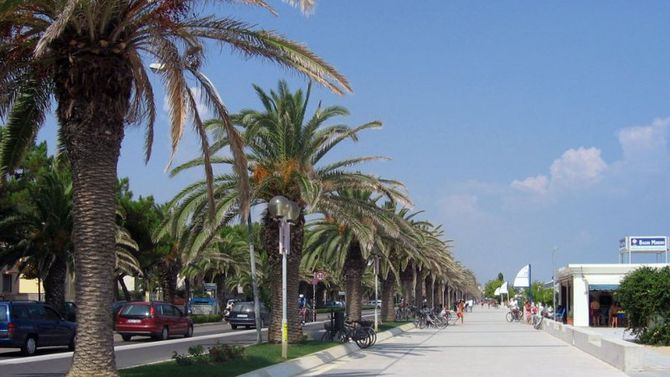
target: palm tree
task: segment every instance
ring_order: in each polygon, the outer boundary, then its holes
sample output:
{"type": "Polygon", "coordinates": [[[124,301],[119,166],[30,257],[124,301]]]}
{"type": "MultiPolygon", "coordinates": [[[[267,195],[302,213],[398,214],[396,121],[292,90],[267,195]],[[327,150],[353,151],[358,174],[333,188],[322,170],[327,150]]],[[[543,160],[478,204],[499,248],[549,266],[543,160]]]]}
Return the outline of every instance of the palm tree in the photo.
{"type": "MultiPolygon", "coordinates": [[[[171,106],[170,114],[173,152],[182,134],[187,119],[192,117],[201,140],[208,182],[212,184],[207,139],[186,78],[190,76],[199,84],[207,102],[224,124],[235,160],[234,168],[241,177],[246,176],[246,161],[242,152],[242,143],[232,126],[226,109],[211,82],[199,71],[205,56],[205,41],[210,40],[248,56],[261,57],[305,75],[338,93],[351,90],[348,83],[336,70],[304,47],[269,31],[259,30],[235,19],[196,15],[198,2],[191,0],[156,1],[152,0],[53,0],[2,0],[0,4],[0,86],[0,116],[8,119],[0,160],[3,172],[8,172],[22,156],[24,148],[34,138],[50,107],[51,95],[55,97],[61,136],[69,155],[73,172],[74,245],[77,262],[77,301],[81,317],[87,319],[78,326],[75,354],[69,376],[88,375],[116,375],[111,324],[108,311],[112,301],[111,279],[114,263],[114,228],[116,167],[126,124],[147,122],[146,157],[150,157],[154,122],[156,116],[154,95],[146,69],[147,62],[159,61],[171,106]]],[[[240,206],[245,213],[248,203],[247,180],[240,179],[240,206]]],[[[242,2],[273,10],[264,0],[246,0],[242,2]]]]}
{"type": "MultiPolygon", "coordinates": [[[[328,195],[336,195],[350,203],[346,211],[340,211],[335,217],[326,213],[326,217],[314,221],[308,224],[310,231],[307,239],[303,264],[308,269],[321,261],[325,261],[332,266],[333,271],[341,272],[345,279],[345,289],[347,296],[347,313],[350,319],[361,320],[363,290],[362,283],[363,275],[368,264],[374,257],[383,255],[385,247],[381,240],[388,238],[401,239],[400,227],[397,223],[398,218],[384,208],[377,206],[377,201],[382,197],[373,197],[371,192],[347,190],[328,195]]],[[[394,200],[410,201],[406,196],[388,198],[394,200]]]]}
{"type": "MultiPolygon", "coordinates": [[[[372,122],[353,128],[342,125],[324,127],[325,123],[334,117],[349,114],[343,107],[318,107],[312,116],[307,115],[311,85],[305,94],[301,89],[292,94],[286,83],[281,81],[277,91],[267,93],[258,87],[254,87],[265,109],[261,112],[246,110],[235,116],[235,122],[244,128],[244,140],[249,149],[248,157],[250,165],[253,205],[262,205],[277,195],[282,195],[297,203],[301,207],[300,215],[291,228],[291,251],[288,257],[288,313],[297,313],[297,300],[300,263],[302,252],[304,222],[306,213],[322,212],[337,215],[343,211],[353,212],[350,208],[353,204],[333,193],[346,189],[358,189],[384,193],[396,197],[402,197],[398,182],[381,179],[359,172],[351,172],[347,168],[362,162],[379,159],[379,157],[357,157],[320,166],[321,161],[338,143],[350,138],[355,141],[362,130],[380,127],[380,122],[372,122]]],[[[282,298],[281,285],[275,283],[281,280],[281,259],[278,253],[278,225],[266,211],[261,222],[261,243],[267,255],[271,270],[269,278],[272,282],[272,308],[280,308],[282,298]]],[[[241,179],[236,174],[223,174],[216,177],[214,195],[217,200],[215,219],[215,225],[219,226],[227,221],[237,212],[237,180],[241,179]]],[[[194,183],[176,195],[171,204],[174,208],[173,214],[176,222],[181,223],[191,218],[193,213],[204,210],[206,187],[204,181],[194,183]]],[[[273,310],[269,336],[270,341],[280,341],[281,310],[273,310]]],[[[298,341],[302,336],[297,315],[289,315],[289,342],[298,341]]],[[[185,169],[202,164],[203,159],[196,159],[174,169],[175,174],[185,169]]],[[[219,150],[227,145],[220,137],[214,144],[219,150]]],[[[231,163],[230,159],[222,157],[211,160],[216,162],[231,163]]],[[[217,121],[210,125],[213,130],[221,126],[217,121]]]]}
{"type": "Polygon", "coordinates": [[[220,308],[225,308],[225,303],[226,279],[230,277],[249,276],[247,245],[246,240],[240,232],[233,228],[227,227],[222,230],[193,260],[188,261],[182,269],[181,274],[189,282],[195,280],[206,280],[215,282],[217,287],[217,298],[220,308]]]}
{"type": "Polygon", "coordinates": [[[4,252],[0,254],[0,261],[4,264],[13,264],[21,260],[23,265],[36,273],[37,277],[44,281],[46,302],[63,312],[65,300],[65,285],[68,264],[71,260],[72,254],[71,232],[72,228],[71,193],[71,182],[66,171],[58,168],[56,162],[52,162],[47,172],[28,184],[28,192],[33,205],[28,209],[3,218],[0,222],[0,232],[4,238],[8,236],[15,240],[4,239],[0,241],[6,244],[4,252]]]}

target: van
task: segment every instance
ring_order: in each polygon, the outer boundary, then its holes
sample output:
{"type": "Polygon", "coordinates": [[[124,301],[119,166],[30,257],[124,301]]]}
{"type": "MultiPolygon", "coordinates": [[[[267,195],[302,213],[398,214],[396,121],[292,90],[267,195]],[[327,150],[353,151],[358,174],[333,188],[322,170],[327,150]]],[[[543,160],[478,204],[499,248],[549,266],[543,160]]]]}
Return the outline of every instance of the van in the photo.
{"type": "Polygon", "coordinates": [[[20,348],[23,355],[28,356],[34,355],[38,347],[45,347],[64,346],[70,350],[74,349],[76,329],[76,323],[65,320],[55,309],[41,302],[31,301],[0,301],[0,348],[20,348]]]}

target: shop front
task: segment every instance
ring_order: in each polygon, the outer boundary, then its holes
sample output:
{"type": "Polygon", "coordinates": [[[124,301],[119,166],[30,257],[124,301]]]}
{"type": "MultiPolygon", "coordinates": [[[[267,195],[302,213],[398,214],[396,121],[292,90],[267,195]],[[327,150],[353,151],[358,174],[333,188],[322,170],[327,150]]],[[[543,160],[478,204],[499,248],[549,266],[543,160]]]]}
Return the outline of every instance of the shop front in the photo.
{"type": "Polygon", "coordinates": [[[556,306],[566,308],[567,318],[573,321],[574,326],[584,327],[593,326],[607,326],[610,308],[615,302],[614,295],[620,283],[627,274],[641,267],[646,266],[660,268],[669,265],[664,263],[654,263],[652,264],[571,264],[558,270],[557,289],[558,297],[556,306]]]}

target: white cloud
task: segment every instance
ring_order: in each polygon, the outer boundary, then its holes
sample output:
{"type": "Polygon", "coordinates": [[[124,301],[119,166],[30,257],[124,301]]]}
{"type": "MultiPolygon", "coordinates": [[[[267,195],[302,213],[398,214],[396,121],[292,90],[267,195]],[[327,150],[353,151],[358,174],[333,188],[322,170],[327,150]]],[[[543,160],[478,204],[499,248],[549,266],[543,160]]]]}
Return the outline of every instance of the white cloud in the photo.
{"type": "Polygon", "coordinates": [[[514,180],[510,186],[514,189],[521,191],[538,195],[544,195],[551,191],[559,188],[564,189],[580,189],[588,187],[600,180],[606,172],[608,168],[608,164],[602,159],[600,149],[594,147],[588,148],[581,147],[576,149],[569,149],[562,154],[560,158],[554,160],[549,169],[549,178],[545,175],[539,175],[526,178],[522,180],[514,180]]]}
{"type": "Polygon", "coordinates": [[[458,218],[466,218],[471,219],[477,216],[478,212],[478,200],[477,196],[470,194],[455,194],[448,196],[442,200],[441,207],[449,213],[454,215],[458,218]]]}
{"type": "Polygon", "coordinates": [[[550,168],[551,180],[551,184],[558,184],[569,187],[583,187],[588,186],[596,182],[600,179],[607,168],[607,163],[602,159],[600,149],[594,147],[588,148],[581,147],[577,149],[570,149],[563,153],[561,157],[553,162],[550,168]]]}
{"type": "Polygon", "coordinates": [[[514,180],[511,185],[513,189],[514,188],[523,191],[536,194],[545,194],[548,189],[549,182],[546,176],[542,175],[539,175],[534,177],[528,177],[523,180],[514,180]]]}
{"type": "Polygon", "coordinates": [[[668,161],[667,139],[670,128],[670,118],[656,119],[649,125],[624,128],[618,132],[618,136],[619,142],[623,151],[623,159],[621,163],[626,165],[630,169],[649,171],[664,169],[668,161]]]}

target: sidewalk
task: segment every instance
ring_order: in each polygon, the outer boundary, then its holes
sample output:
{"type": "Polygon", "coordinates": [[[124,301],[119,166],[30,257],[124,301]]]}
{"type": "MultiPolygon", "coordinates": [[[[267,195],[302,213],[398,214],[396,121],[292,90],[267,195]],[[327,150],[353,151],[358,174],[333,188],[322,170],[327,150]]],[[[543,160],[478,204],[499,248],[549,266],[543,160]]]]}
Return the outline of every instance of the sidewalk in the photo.
{"type": "Polygon", "coordinates": [[[530,326],[520,323],[507,323],[504,309],[489,309],[476,307],[472,313],[466,313],[465,325],[450,326],[444,330],[425,329],[412,331],[392,338],[367,350],[359,351],[310,371],[302,376],[417,376],[426,377],[440,375],[495,377],[522,377],[526,376],[559,377],[626,377],[623,372],[542,331],[535,330],[530,326]]]}

